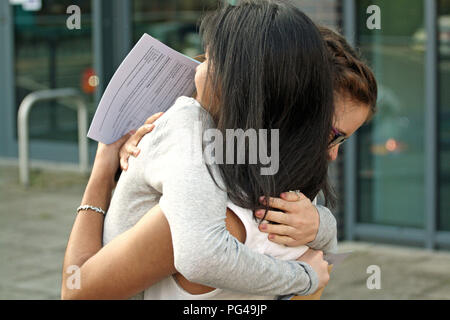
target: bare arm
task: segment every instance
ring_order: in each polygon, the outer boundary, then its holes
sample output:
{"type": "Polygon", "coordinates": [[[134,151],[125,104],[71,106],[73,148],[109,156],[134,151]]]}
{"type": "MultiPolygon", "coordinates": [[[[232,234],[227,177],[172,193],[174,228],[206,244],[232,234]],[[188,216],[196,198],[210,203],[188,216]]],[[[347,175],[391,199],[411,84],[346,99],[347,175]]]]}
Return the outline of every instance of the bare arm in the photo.
{"type": "MultiPolygon", "coordinates": [[[[102,248],[102,238],[103,216],[94,212],[80,212],[76,219],[68,244],[65,257],[63,270],[67,270],[68,266],[75,265],[80,268],[81,282],[81,289],[71,289],[66,286],[70,274],[63,272],[62,299],[126,299],[149,287],[158,281],[170,275],[177,273],[176,277],[182,287],[193,294],[199,294],[213,290],[213,288],[190,282],[175,270],[173,259],[173,250],[170,229],[167,221],[159,206],[155,206],[133,227],[114,239],[102,248]]],[[[83,203],[90,203],[100,207],[106,208],[109,204],[113,183],[108,183],[111,178],[100,174],[94,170],[83,197],[83,203]]],[[[231,234],[241,242],[245,242],[245,229],[241,222],[231,210],[227,210],[226,225],[231,234]]]]}
{"type": "MultiPolygon", "coordinates": [[[[168,275],[175,273],[173,265],[173,253],[169,226],[161,210],[156,206],[147,214],[132,228],[122,234],[102,248],[103,215],[91,211],[80,211],[77,216],[67,246],[63,266],[61,295],[63,299],[119,299],[128,298],[139,292],[168,275]],[[69,266],[78,266],[81,279],[81,289],[71,289],[67,285],[71,274],[66,272],[69,266]],[[143,264],[147,268],[140,268],[143,264]]],[[[130,136],[126,136],[113,144],[109,145],[99,144],[93,170],[83,197],[82,204],[90,204],[107,210],[115,183],[113,179],[118,166],[118,152],[123,143],[130,136]]],[[[156,115],[153,121],[160,116],[156,115]]]]}
{"type": "Polygon", "coordinates": [[[65,285],[69,275],[63,272],[62,299],[127,299],[149,287],[158,281],[176,272],[173,263],[173,253],[169,226],[161,210],[156,206],[147,213],[137,224],[108,243],[105,247],[96,250],[92,244],[99,248],[102,239],[98,237],[102,229],[102,223],[95,214],[90,213],[78,218],[71,235],[66,253],[64,264],[64,271],[70,265],[76,265],[80,266],[81,284],[81,289],[70,289],[65,285]],[[81,236],[85,243],[91,243],[91,250],[79,250],[82,245],[81,236]],[[149,228],[154,231],[148,233],[149,228]]]}

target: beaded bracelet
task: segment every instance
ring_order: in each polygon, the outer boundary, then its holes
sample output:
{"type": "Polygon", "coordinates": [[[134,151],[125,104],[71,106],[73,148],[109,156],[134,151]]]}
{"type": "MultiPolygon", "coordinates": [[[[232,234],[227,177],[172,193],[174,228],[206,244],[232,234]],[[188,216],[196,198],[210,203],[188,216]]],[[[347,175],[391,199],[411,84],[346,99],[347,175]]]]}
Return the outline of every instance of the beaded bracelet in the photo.
{"type": "Polygon", "coordinates": [[[102,209],[94,206],[88,205],[83,205],[77,208],[77,213],[82,210],[90,210],[94,211],[98,213],[101,213],[104,217],[106,214],[106,212],[102,209]]]}

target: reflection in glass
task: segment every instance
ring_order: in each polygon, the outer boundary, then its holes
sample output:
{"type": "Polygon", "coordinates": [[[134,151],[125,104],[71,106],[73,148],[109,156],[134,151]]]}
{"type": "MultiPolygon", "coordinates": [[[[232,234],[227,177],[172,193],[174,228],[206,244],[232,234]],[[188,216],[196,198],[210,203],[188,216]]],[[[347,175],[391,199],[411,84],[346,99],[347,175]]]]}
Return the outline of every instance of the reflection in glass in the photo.
{"type": "MultiPolygon", "coordinates": [[[[81,10],[81,30],[69,30],[66,25],[67,16],[66,9],[74,2],[69,0],[48,0],[42,2],[42,7],[36,11],[30,11],[20,4],[13,6],[14,27],[16,104],[17,108],[25,96],[33,91],[47,89],[69,87],[76,88],[85,93],[87,102],[92,103],[93,99],[92,94],[95,87],[86,85],[93,76],[92,65],[91,24],[91,0],[81,0],[76,2],[81,10]]],[[[32,111],[30,115],[30,139],[69,141],[77,141],[77,120],[76,111],[61,106],[56,101],[39,103],[32,111]]]]}
{"type": "Polygon", "coordinates": [[[198,33],[198,23],[200,18],[206,11],[215,9],[217,5],[218,1],[210,0],[190,0],[178,1],[156,0],[133,0],[133,39],[134,43],[141,37],[143,33],[147,33],[172,48],[188,56],[193,57],[202,52],[201,43],[198,33]]]}
{"type": "Polygon", "coordinates": [[[423,0],[400,0],[392,1],[386,0],[370,1],[362,0],[357,2],[358,32],[358,44],[364,57],[368,59],[377,77],[379,89],[378,113],[371,123],[360,130],[358,145],[359,166],[358,171],[359,200],[358,207],[358,222],[398,226],[424,228],[424,145],[423,141],[424,127],[424,41],[423,0]],[[366,24],[367,15],[366,10],[368,6],[374,4],[380,6],[382,18],[381,30],[368,30],[366,24]],[[399,19],[399,17],[409,17],[406,19],[399,19]]]}

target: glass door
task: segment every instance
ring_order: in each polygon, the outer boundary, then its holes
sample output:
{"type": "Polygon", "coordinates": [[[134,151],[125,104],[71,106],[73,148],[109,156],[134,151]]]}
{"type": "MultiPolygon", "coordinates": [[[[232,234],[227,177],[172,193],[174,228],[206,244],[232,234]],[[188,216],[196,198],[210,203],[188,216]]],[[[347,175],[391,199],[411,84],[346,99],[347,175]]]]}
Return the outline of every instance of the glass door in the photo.
{"type": "Polygon", "coordinates": [[[370,124],[361,128],[358,139],[358,208],[357,221],[361,223],[418,228],[424,228],[424,120],[425,103],[424,98],[424,61],[426,34],[424,28],[424,0],[369,0],[355,1],[357,8],[357,45],[374,70],[378,81],[379,89],[378,113],[370,124]],[[366,9],[371,5],[378,5],[381,10],[381,29],[369,30],[366,25],[366,9]]]}
{"type": "MultiPolygon", "coordinates": [[[[91,0],[80,0],[75,3],[80,9],[81,29],[68,29],[66,22],[70,15],[66,13],[67,8],[74,3],[70,0],[47,0],[45,1],[33,1],[38,5],[32,6],[25,5],[31,1],[11,1],[13,15],[14,41],[14,65],[16,113],[23,98],[30,93],[39,90],[70,87],[78,89],[83,92],[93,112],[93,92],[96,86],[90,86],[89,81],[93,73],[92,67],[93,63],[91,18],[91,0]]],[[[76,110],[63,107],[56,101],[38,103],[31,112],[29,124],[31,144],[35,141],[57,143],[77,143],[77,117],[76,110]]],[[[32,158],[36,155],[32,152],[32,158]]]]}

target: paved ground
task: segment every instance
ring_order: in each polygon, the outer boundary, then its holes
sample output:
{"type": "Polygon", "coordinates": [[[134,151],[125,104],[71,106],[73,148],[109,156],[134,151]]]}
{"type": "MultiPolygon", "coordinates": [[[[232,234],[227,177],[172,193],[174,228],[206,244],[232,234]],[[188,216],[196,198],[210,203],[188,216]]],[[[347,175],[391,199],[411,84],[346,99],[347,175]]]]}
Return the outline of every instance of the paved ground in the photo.
{"type": "Polygon", "coordinates": [[[0,299],[58,299],[61,282],[61,269],[65,247],[75,217],[74,210],[79,204],[86,179],[76,174],[64,173],[35,172],[32,176],[32,186],[28,191],[18,185],[18,171],[17,167],[0,166],[0,258],[0,299]]]}
{"type": "MultiPolygon", "coordinates": [[[[61,268],[65,247],[75,215],[73,210],[79,205],[86,178],[73,173],[33,171],[32,186],[27,190],[18,185],[18,171],[16,166],[0,165],[0,299],[59,299],[61,280],[61,268]]],[[[434,252],[404,247],[379,245],[367,243],[346,242],[340,244],[340,251],[353,251],[352,255],[332,271],[332,278],[323,295],[323,299],[450,299],[450,252],[434,252]],[[381,273],[381,289],[368,289],[366,283],[369,276],[366,269],[372,265],[379,266],[381,273]]]]}
{"type": "Polygon", "coordinates": [[[322,299],[446,299],[450,299],[450,252],[433,252],[420,249],[396,246],[390,246],[357,242],[342,242],[339,247],[340,252],[353,251],[351,255],[343,262],[332,270],[330,282],[323,294],[322,299]],[[381,289],[368,289],[367,282],[373,271],[367,272],[368,266],[379,266],[381,289]]]}

